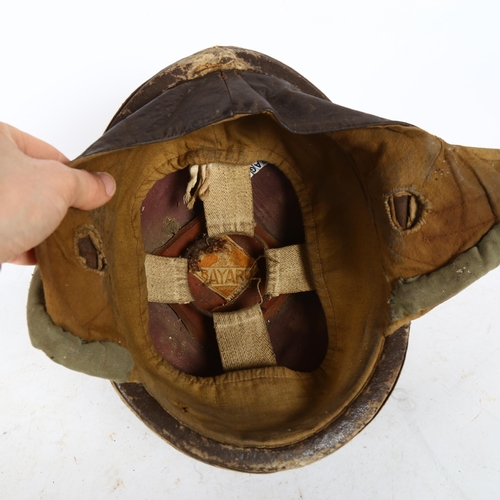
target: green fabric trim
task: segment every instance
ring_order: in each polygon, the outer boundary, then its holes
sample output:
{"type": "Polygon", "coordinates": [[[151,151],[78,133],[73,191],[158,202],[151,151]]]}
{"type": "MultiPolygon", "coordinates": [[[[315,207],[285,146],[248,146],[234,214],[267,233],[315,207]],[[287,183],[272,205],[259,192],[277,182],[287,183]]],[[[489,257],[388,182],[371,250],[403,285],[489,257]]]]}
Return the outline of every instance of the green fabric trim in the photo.
{"type": "Polygon", "coordinates": [[[481,239],[477,245],[460,255],[450,264],[430,274],[399,281],[393,291],[390,302],[391,306],[391,317],[393,321],[418,315],[434,307],[455,295],[496,267],[500,265],[500,224],[497,224],[481,239]]]}
{"type": "Polygon", "coordinates": [[[70,369],[90,375],[115,381],[121,383],[126,382],[129,378],[134,365],[132,357],[127,349],[111,341],[101,342],[87,342],[55,325],[52,321],[45,308],[43,285],[38,268],[34,273],[28,296],[27,313],[28,327],[31,340],[33,346],[45,352],[53,361],[70,369]]]}

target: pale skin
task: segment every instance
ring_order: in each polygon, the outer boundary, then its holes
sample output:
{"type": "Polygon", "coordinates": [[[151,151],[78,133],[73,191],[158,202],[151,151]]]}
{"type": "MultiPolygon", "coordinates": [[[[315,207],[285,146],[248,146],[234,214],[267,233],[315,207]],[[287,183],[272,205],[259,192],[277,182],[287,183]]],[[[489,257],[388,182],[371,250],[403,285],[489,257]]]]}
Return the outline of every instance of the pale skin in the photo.
{"type": "Polygon", "coordinates": [[[58,226],[70,207],[85,210],[90,210],[100,207],[110,200],[116,190],[116,183],[109,174],[88,172],[69,168],[65,165],[69,160],[59,151],[45,142],[0,121],[0,263],[8,263],[32,265],[37,263],[34,247],[47,238],[58,226]]]}

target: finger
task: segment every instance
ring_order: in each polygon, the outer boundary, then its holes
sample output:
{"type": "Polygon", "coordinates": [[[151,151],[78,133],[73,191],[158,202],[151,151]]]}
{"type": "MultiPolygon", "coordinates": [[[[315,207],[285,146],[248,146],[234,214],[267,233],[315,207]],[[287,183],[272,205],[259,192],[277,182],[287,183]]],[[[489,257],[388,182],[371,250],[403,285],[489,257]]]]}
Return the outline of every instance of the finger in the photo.
{"type": "Polygon", "coordinates": [[[112,176],[106,173],[92,173],[82,170],[68,169],[74,177],[75,186],[72,200],[70,200],[69,206],[84,210],[91,210],[100,207],[110,200],[116,189],[116,183],[112,176]]]}
{"type": "Polygon", "coordinates": [[[32,249],[28,251],[13,258],[8,260],[7,263],[19,265],[36,265],[37,261],[34,249],[32,249]]]}
{"type": "Polygon", "coordinates": [[[1,123],[0,131],[11,139],[24,154],[33,158],[42,159],[55,160],[66,164],[69,161],[67,157],[54,147],[46,142],[7,124],[1,123]]]}

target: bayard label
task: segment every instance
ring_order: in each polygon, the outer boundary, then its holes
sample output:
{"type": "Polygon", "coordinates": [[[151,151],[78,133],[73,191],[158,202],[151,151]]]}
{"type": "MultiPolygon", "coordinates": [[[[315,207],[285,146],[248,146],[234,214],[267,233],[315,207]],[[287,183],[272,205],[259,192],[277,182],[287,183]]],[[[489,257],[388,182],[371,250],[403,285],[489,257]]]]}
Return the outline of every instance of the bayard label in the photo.
{"type": "Polygon", "coordinates": [[[256,273],[257,268],[255,260],[250,256],[228,236],[224,236],[220,238],[226,242],[222,248],[216,252],[208,253],[201,252],[198,264],[198,270],[191,273],[209,288],[227,301],[231,301],[244,291],[250,284],[256,273]]]}

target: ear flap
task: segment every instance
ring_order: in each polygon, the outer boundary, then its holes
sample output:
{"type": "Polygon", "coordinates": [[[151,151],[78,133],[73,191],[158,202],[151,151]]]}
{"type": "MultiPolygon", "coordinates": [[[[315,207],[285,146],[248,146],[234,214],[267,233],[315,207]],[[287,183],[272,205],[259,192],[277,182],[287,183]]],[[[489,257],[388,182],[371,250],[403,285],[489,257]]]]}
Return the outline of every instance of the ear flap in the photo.
{"type": "Polygon", "coordinates": [[[400,279],[393,291],[391,298],[391,321],[418,317],[458,293],[493,269],[500,265],[500,224],[497,224],[482,238],[478,244],[460,255],[449,264],[429,274],[408,279],[400,279]]]}
{"type": "MultiPolygon", "coordinates": [[[[455,238],[454,246],[466,249],[451,259],[445,265],[425,274],[399,280],[393,290],[390,302],[391,321],[406,320],[418,317],[434,307],[455,295],[491,270],[500,265],[500,189],[500,150],[492,149],[483,149],[451,146],[447,148],[442,161],[452,167],[459,192],[456,197],[458,206],[463,199],[469,201],[455,211],[458,217],[462,210],[479,225],[483,225],[486,230],[474,246],[467,248],[469,237],[466,230],[453,235],[443,234],[442,238],[434,242],[436,255],[445,246],[448,239],[455,238]],[[483,224],[489,218],[491,222],[488,227],[483,224]]],[[[449,210],[433,213],[434,217],[450,218],[453,208],[449,210]]],[[[450,234],[455,228],[450,223],[450,234]]],[[[439,197],[440,193],[436,191],[435,196],[439,197]]],[[[425,243],[430,246],[431,241],[425,243]]]]}
{"type": "Polygon", "coordinates": [[[42,280],[38,268],[33,276],[29,291],[27,309],[27,316],[30,338],[33,346],[41,350],[55,362],[73,370],[97,377],[108,379],[121,383],[129,380],[134,364],[132,357],[128,350],[114,342],[87,342],[55,325],[45,309],[45,303],[42,280]]]}

